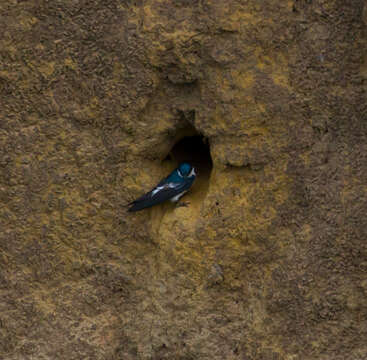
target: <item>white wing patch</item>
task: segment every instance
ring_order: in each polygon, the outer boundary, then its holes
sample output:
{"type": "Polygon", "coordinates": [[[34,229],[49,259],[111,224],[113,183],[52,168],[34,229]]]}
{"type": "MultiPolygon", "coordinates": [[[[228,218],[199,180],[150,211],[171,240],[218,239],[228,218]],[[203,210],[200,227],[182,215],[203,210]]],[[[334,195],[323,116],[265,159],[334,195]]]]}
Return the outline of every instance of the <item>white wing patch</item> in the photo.
{"type": "Polygon", "coordinates": [[[161,186],[156,188],[152,191],[151,197],[152,197],[161,190],[164,189],[165,186],[161,186]]]}
{"type": "Polygon", "coordinates": [[[162,186],[156,187],[152,192],[151,197],[152,197],[160,191],[166,188],[175,188],[176,186],[176,184],[174,183],[169,183],[167,184],[166,184],[162,186]]]}

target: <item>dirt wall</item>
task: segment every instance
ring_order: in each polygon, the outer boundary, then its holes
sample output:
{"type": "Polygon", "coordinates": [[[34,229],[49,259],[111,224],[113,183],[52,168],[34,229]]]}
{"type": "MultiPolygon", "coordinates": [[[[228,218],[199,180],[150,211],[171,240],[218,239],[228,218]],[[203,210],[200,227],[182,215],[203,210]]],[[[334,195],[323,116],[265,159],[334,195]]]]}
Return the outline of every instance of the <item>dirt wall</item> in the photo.
{"type": "Polygon", "coordinates": [[[119,1],[114,0],[22,1],[13,0],[0,2],[0,260],[0,358],[9,360],[22,359],[286,359],[361,360],[367,358],[367,292],[366,193],[367,189],[366,50],[366,5],[365,1],[320,0],[268,1],[244,0],[171,0],[119,1]],[[199,162],[199,177],[191,192],[185,196],[186,206],[166,204],[133,214],[126,212],[126,204],[155,185],[187,153],[199,162]],[[189,141],[175,152],[175,145],[186,136],[199,136],[204,145],[195,153],[189,141]]]}

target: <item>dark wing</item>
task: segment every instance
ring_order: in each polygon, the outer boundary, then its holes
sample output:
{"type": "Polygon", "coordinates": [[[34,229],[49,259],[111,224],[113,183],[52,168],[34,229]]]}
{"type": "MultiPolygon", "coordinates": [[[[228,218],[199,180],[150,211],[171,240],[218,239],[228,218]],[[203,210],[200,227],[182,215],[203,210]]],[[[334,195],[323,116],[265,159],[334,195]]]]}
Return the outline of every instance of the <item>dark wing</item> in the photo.
{"type": "Polygon", "coordinates": [[[130,212],[134,212],[163,202],[170,199],[180,193],[188,189],[192,185],[188,182],[182,183],[169,183],[161,185],[162,181],[158,186],[148,193],[142,196],[134,201],[128,205],[133,205],[127,210],[130,212]]]}

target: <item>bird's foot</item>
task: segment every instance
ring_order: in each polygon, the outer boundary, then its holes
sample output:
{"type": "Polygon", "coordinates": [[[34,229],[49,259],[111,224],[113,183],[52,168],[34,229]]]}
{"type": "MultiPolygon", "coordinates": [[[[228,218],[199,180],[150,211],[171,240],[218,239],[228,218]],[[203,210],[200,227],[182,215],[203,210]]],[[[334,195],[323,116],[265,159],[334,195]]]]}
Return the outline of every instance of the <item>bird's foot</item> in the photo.
{"type": "Polygon", "coordinates": [[[178,202],[176,206],[177,207],[187,207],[190,203],[186,201],[187,202],[180,201],[182,202],[178,202]]]}

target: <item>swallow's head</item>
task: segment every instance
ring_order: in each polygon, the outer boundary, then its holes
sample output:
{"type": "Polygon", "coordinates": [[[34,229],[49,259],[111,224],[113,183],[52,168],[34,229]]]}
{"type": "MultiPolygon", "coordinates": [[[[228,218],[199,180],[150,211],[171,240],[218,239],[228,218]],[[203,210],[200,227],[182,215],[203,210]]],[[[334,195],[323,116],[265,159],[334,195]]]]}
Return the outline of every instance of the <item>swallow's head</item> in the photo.
{"type": "Polygon", "coordinates": [[[188,163],[181,163],[177,169],[180,176],[184,178],[191,178],[196,176],[195,169],[188,163]]]}

